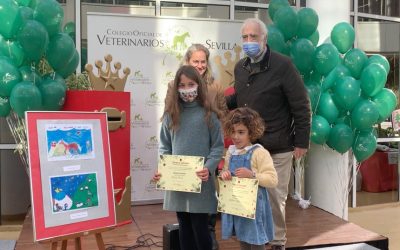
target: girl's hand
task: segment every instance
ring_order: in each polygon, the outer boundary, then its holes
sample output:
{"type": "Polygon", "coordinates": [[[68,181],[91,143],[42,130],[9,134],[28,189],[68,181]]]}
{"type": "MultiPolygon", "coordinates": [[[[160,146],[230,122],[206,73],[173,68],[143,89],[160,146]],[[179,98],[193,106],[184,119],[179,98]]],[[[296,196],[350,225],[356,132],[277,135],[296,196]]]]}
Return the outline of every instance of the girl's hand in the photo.
{"type": "Polygon", "coordinates": [[[152,179],[154,182],[158,182],[161,176],[162,175],[158,172],[156,172],[153,177],[152,179]]]}
{"type": "Polygon", "coordinates": [[[229,170],[223,170],[222,172],[221,170],[220,176],[222,179],[223,180],[231,180],[232,178],[231,174],[229,170]]]}
{"type": "Polygon", "coordinates": [[[238,167],[235,171],[235,176],[239,177],[240,178],[253,178],[253,173],[250,169],[243,167],[239,168],[238,167]]]}
{"type": "Polygon", "coordinates": [[[209,172],[208,168],[205,168],[205,166],[202,170],[196,171],[197,176],[203,181],[207,181],[209,177],[209,172]]]}

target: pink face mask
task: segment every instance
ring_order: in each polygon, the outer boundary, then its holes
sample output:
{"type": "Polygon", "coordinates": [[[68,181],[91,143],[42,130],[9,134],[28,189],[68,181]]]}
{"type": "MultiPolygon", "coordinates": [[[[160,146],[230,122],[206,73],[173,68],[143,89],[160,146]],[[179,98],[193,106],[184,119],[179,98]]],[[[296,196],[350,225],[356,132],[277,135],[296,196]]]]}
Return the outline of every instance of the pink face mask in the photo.
{"type": "Polygon", "coordinates": [[[197,86],[189,89],[178,89],[179,95],[181,99],[185,102],[193,102],[196,98],[198,94],[197,89],[198,91],[198,87],[197,86]]]}

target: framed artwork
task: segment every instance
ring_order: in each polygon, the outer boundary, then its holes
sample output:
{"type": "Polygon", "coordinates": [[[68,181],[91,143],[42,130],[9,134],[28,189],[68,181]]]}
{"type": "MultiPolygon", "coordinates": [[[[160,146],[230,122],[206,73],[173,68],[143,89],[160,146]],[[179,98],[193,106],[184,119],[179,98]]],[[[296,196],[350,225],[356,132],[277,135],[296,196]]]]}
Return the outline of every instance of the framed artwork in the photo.
{"type": "Polygon", "coordinates": [[[109,141],[106,112],[26,112],[26,124],[29,159],[34,239],[38,241],[114,226],[116,224],[109,141]]]}

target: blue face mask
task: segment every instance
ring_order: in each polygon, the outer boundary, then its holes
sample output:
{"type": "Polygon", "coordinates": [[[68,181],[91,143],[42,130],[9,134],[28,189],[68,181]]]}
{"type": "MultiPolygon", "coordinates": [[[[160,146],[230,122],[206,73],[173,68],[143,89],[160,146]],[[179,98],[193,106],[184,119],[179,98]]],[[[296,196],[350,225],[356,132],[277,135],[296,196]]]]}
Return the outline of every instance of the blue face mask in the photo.
{"type": "Polygon", "coordinates": [[[244,42],[243,45],[243,49],[246,55],[252,58],[256,57],[260,52],[261,50],[260,46],[258,42],[244,42]]]}

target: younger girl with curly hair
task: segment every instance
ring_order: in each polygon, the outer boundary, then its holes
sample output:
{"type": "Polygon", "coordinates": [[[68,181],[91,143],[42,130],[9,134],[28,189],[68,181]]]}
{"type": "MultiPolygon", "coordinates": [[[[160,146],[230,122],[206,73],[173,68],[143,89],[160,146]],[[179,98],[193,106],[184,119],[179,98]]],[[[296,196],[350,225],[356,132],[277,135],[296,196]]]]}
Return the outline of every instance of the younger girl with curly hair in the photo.
{"type": "Polygon", "coordinates": [[[227,239],[234,235],[240,242],[240,246],[242,250],[264,250],[266,243],[273,239],[274,233],[272,214],[266,187],[271,188],[276,186],[278,182],[277,176],[270,153],[264,147],[259,144],[252,144],[263,135],[264,129],[264,122],[256,111],[246,107],[235,109],[228,114],[223,125],[223,128],[226,136],[230,136],[234,144],[229,147],[225,159],[225,165],[219,176],[224,180],[231,180],[232,175],[241,178],[256,178],[259,182],[255,219],[251,219],[228,214],[222,213],[222,239],[227,239]]]}

